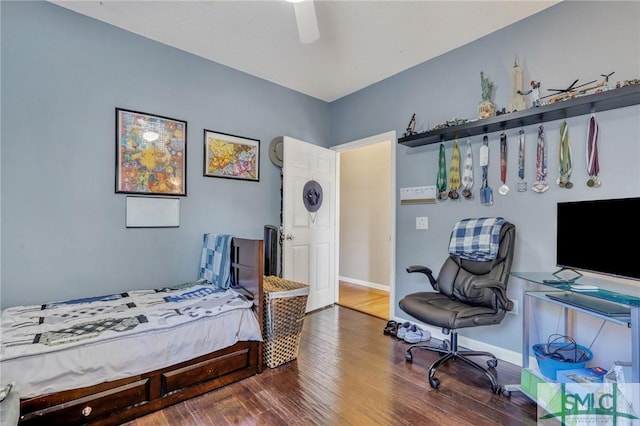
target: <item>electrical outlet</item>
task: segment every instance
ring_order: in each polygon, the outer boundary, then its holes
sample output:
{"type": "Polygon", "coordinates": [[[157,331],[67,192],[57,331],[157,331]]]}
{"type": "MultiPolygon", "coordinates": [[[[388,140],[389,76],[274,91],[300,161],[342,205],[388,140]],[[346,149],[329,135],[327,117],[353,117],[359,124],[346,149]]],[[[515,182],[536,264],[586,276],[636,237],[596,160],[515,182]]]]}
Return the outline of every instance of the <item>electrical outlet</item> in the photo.
{"type": "Polygon", "coordinates": [[[514,315],[518,315],[519,313],[519,301],[517,300],[512,300],[513,304],[513,308],[510,312],[509,310],[508,313],[514,315]]]}
{"type": "Polygon", "coordinates": [[[421,229],[428,229],[428,217],[416,217],[416,229],[420,230],[421,229]]]}

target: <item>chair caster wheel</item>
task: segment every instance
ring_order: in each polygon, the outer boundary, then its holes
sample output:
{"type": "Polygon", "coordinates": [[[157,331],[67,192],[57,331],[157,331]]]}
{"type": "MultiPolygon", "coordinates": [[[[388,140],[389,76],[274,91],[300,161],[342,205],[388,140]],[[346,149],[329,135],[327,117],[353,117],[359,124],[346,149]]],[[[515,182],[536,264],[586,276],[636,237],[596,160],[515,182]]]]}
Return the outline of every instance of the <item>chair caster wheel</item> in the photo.
{"type": "Polygon", "coordinates": [[[493,368],[495,368],[498,364],[498,363],[497,359],[490,359],[486,361],[488,362],[487,363],[488,367],[493,368]]]}
{"type": "Polygon", "coordinates": [[[408,362],[412,362],[412,354],[409,352],[408,351],[405,355],[405,360],[408,362]]]}
{"type": "Polygon", "coordinates": [[[429,381],[430,386],[434,389],[436,389],[438,388],[440,383],[438,379],[436,378],[430,378],[429,381]]]}

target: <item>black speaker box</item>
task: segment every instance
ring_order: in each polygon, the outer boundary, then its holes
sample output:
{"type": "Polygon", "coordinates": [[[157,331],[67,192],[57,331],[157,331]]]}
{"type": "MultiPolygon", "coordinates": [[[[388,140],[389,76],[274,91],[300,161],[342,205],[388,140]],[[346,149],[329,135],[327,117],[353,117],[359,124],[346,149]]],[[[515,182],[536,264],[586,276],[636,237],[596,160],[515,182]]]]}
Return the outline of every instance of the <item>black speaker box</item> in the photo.
{"type": "Polygon", "coordinates": [[[271,225],[264,225],[264,276],[278,276],[278,228],[271,225]]]}

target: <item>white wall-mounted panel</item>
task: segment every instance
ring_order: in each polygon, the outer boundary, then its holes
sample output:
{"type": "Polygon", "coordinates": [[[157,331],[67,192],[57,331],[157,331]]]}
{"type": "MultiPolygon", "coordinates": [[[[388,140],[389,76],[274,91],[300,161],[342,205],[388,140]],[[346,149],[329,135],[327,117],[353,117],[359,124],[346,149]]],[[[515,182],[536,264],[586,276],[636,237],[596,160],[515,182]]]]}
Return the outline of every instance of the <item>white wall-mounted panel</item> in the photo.
{"type": "Polygon", "coordinates": [[[180,215],[180,198],[140,197],[126,197],[126,227],[130,228],[141,227],[179,227],[180,215]]]}

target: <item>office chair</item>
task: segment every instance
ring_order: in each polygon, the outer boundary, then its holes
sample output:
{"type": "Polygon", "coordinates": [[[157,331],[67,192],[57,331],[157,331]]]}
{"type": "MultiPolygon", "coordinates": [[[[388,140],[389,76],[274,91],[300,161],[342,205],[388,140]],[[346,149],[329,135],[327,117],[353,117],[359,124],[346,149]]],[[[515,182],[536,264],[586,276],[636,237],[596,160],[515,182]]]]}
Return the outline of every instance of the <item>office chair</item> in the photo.
{"type": "Polygon", "coordinates": [[[425,344],[416,344],[409,347],[406,354],[406,361],[412,362],[412,350],[421,349],[437,352],[443,355],[429,367],[429,383],[432,388],[438,388],[440,382],[435,376],[438,367],[449,361],[459,359],[484,373],[490,379],[492,392],[508,397],[511,393],[498,384],[496,377],[491,371],[470,359],[470,357],[483,356],[488,357],[487,366],[494,369],[498,362],[493,354],[485,352],[458,350],[458,328],[473,327],[497,324],[501,322],[507,311],[513,310],[513,302],[507,298],[506,291],[513,258],[515,235],[515,226],[501,218],[462,219],[455,226],[452,232],[449,247],[449,256],[444,263],[436,280],[428,267],[417,265],[407,267],[407,272],[425,274],[435,292],[428,291],[409,294],[399,301],[399,307],[412,317],[426,324],[441,327],[444,334],[450,334],[450,338],[443,341],[442,346],[436,347],[425,344]]]}

